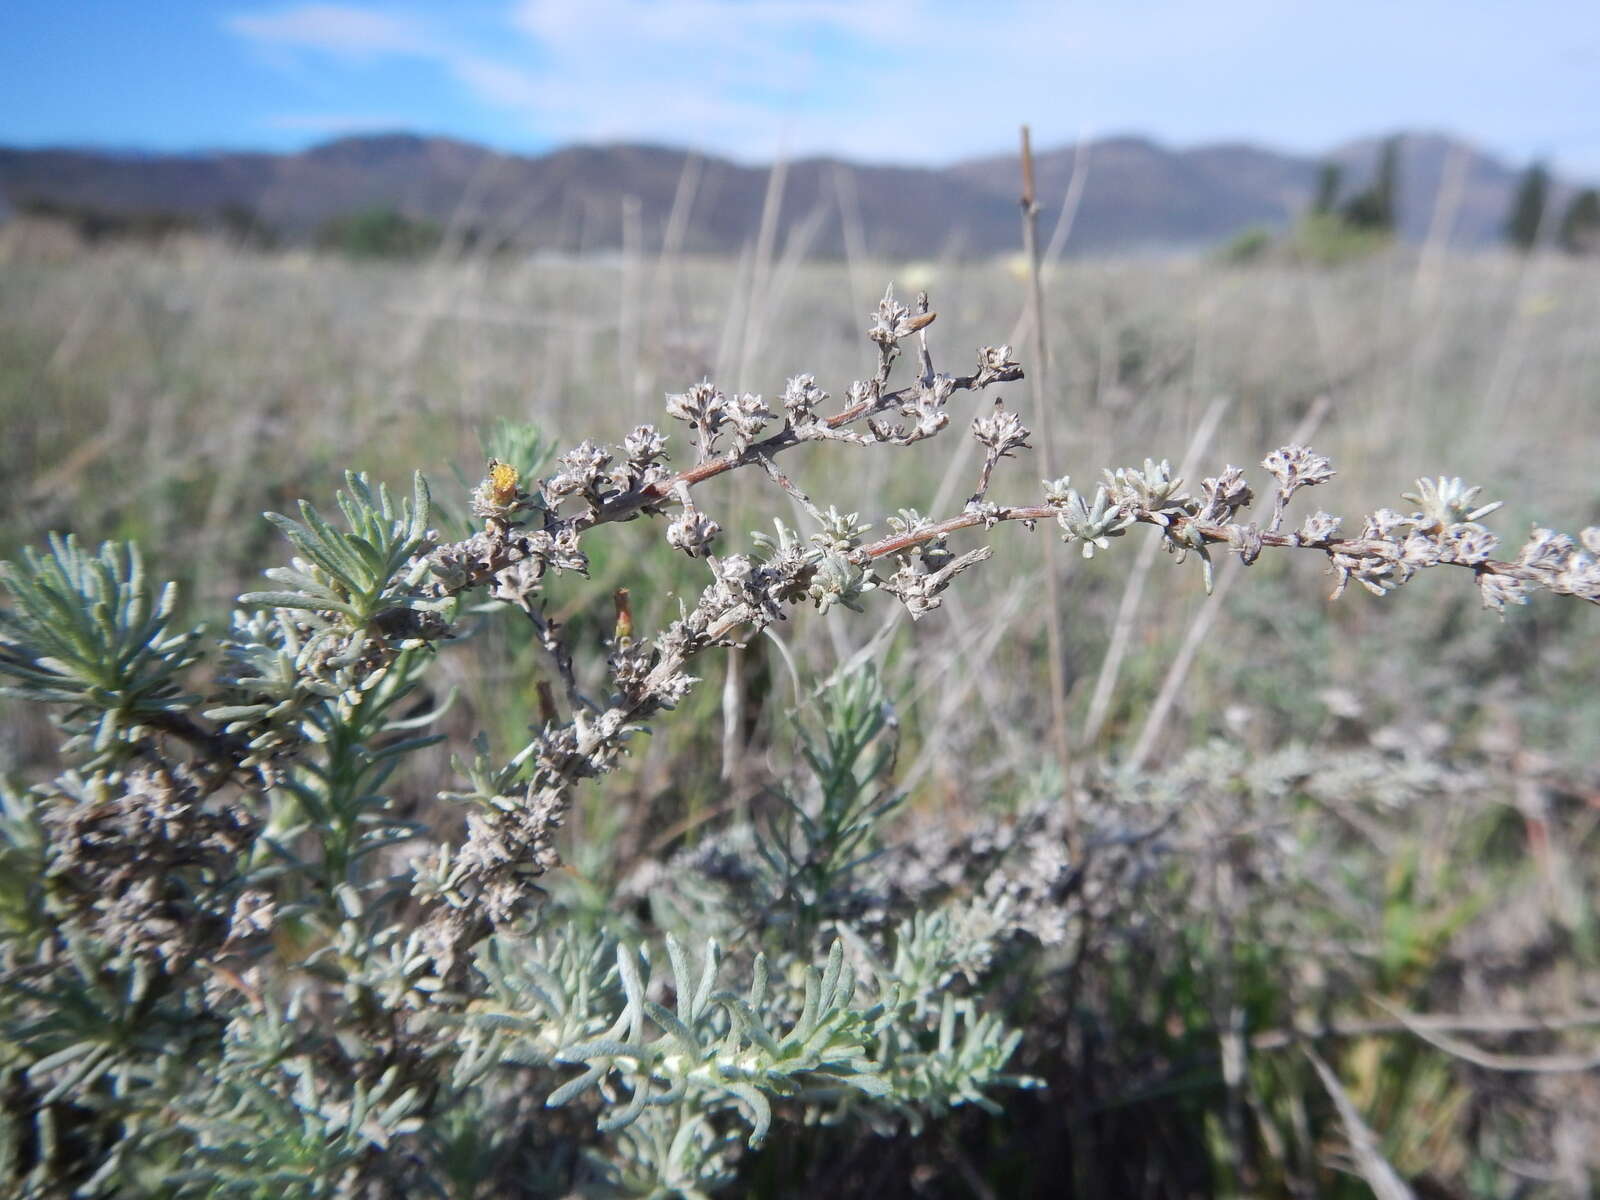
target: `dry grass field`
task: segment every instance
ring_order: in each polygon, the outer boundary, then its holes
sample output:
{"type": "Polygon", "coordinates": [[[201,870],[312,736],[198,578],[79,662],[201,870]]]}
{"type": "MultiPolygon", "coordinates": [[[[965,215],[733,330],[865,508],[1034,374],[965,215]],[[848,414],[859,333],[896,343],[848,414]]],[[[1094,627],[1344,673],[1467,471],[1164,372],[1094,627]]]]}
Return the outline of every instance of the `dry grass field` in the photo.
{"type": "MultiPolygon", "coordinates": [[[[659,419],[662,395],[701,378],[773,396],[791,374],[810,370],[836,396],[872,363],[864,318],[886,282],[933,297],[943,368],[963,367],[973,345],[1026,338],[1022,280],[1000,265],[643,261],[357,265],[321,258],[240,256],[202,247],[164,256],[114,250],[55,262],[8,261],[0,272],[0,406],[8,434],[1,454],[8,552],[52,529],[139,539],[159,566],[187,582],[192,609],[216,617],[270,560],[272,532],[257,515],[304,496],[325,501],[346,467],[399,483],[420,466],[449,506],[451,481],[478,477],[485,431],[501,420],[533,422],[561,447],[659,419]]],[[[1198,261],[1071,263],[1048,280],[1049,373],[1058,469],[1082,478],[1149,456],[1195,460],[1194,479],[1232,463],[1250,468],[1318,409],[1310,440],[1340,471],[1317,500],[1347,518],[1398,499],[1420,474],[1458,474],[1508,503],[1496,525],[1510,541],[1535,521],[1573,531],[1600,517],[1593,467],[1600,422],[1600,293],[1592,266],[1550,258],[1423,261],[1398,254],[1330,272],[1275,265],[1234,271],[1198,261]]],[[[1426,598],[1353,596],[1330,606],[1316,562],[1262,566],[1207,631],[1163,755],[1208,736],[1314,736],[1325,709],[1317,693],[1337,686],[1384,717],[1405,711],[1461,729],[1464,706],[1510,705],[1546,750],[1593,751],[1596,732],[1581,696],[1584,639],[1552,636],[1589,615],[1544,603],[1499,622],[1467,620],[1471,590],[1425,579],[1426,598]],[[1252,734],[1217,723],[1228,708],[1249,724],[1252,734]],[[1472,679],[1475,699],[1456,694],[1451,675],[1472,679]]],[[[925,636],[883,610],[858,619],[801,619],[786,639],[809,672],[826,671],[874,639],[908,680],[948,674],[936,690],[978,737],[1027,726],[1038,699],[1039,577],[1042,539],[1007,529],[999,540],[1007,586],[957,591],[950,624],[986,641],[951,653],[950,629],[925,636]]],[[[967,494],[980,457],[971,443],[956,451],[855,456],[831,446],[795,469],[842,509],[954,511],[967,494]]],[[[1116,752],[1202,606],[1198,575],[1160,561],[1135,609],[1137,630],[1098,749],[1116,752]]],[[[1069,683],[1080,729],[1139,548],[1131,538],[1103,563],[1065,563],[1069,683]]],[[[662,572],[634,593],[648,611],[685,583],[675,564],[623,557],[603,570],[662,572]]],[[[791,513],[760,489],[729,481],[746,530],[791,513]]],[[[1006,397],[1036,427],[1026,383],[1006,397]]],[[[615,580],[597,576],[590,600],[601,605],[615,580]]]]}

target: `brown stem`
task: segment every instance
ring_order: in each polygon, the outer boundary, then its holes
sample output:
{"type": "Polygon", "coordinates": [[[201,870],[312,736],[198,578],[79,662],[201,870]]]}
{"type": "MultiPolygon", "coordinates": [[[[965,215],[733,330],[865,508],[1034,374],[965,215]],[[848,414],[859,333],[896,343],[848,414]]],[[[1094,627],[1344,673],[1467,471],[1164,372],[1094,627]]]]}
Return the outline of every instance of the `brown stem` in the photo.
{"type": "MultiPolygon", "coordinates": [[[[1003,508],[986,513],[962,513],[911,532],[888,537],[859,547],[852,556],[859,563],[875,560],[974,526],[1003,521],[1039,522],[1053,520],[1058,510],[1049,504],[1003,508]]],[[[1330,539],[1314,542],[1302,541],[1297,535],[1259,531],[1262,546],[1305,549],[1394,562],[1399,560],[1399,550],[1393,543],[1382,539],[1330,539]]],[[[1477,563],[1442,561],[1436,565],[1461,567],[1483,574],[1503,575],[1538,585],[1542,577],[1519,563],[1488,560],[1477,563]]],[[[1203,524],[1186,515],[1160,514],[1178,530],[1191,525],[1208,544],[1234,543],[1243,526],[1203,524]]],[[[1158,526],[1162,524],[1155,514],[1141,513],[1135,517],[1138,522],[1158,526]]]]}
{"type": "Polygon", "coordinates": [[[214,763],[233,769],[250,753],[245,739],[206,728],[185,714],[176,712],[159,712],[139,716],[139,723],[179,738],[201,751],[214,763]]]}

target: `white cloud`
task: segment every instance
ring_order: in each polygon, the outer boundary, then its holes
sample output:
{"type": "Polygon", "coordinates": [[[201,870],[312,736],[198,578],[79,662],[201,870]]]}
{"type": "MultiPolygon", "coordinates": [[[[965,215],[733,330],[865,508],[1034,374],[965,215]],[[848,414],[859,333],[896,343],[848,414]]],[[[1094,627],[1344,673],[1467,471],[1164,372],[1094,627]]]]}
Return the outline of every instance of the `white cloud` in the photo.
{"type": "MultiPolygon", "coordinates": [[[[1034,119],[1044,140],[1073,138],[1084,123],[1083,87],[1064,60],[1083,49],[1083,14],[1075,22],[1058,0],[1000,0],[983,7],[947,0],[505,0],[501,38],[489,48],[433,8],[402,15],[372,7],[318,3],[237,15],[227,22],[232,31],[279,56],[323,55],[352,60],[402,56],[430,64],[454,78],[479,104],[514,115],[534,135],[554,141],[641,140],[686,144],[751,160],[819,152],[908,161],[947,160],[1008,143],[1020,120],[1034,119]]],[[[1153,0],[1155,8],[1181,14],[1181,0],[1153,0]]]]}
{"type": "Polygon", "coordinates": [[[426,54],[429,42],[425,29],[413,20],[365,9],[336,5],[310,4],[270,13],[234,15],[225,24],[234,32],[260,44],[291,49],[314,50],[345,57],[359,58],[391,54],[426,54]]]}
{"type": "Polygon", "coordinates": [[[879,0],[875,3],[775,0],[675,0],[670,5],[643,0],[519,0],[513,11],[514,25],[528,37],[544,73],[560,83],[563,111],[549,115],[566,125],[565,136],[590,139],[635,138],[702,145],[744,157],[764,158],[783,148],[816,148],[806,133],[807,113],[821,113],[830,127],[855,105],[856,73],[830,81],[830,65],[839,56],[892,58],[921,6],[917,0],[879,0]]]}
{"type": "MultiPolygon", "coordinates": [[[[635,138],[701,146],[755,161],[785,154],[831,153],[878,160],[945,161],[1009,144],[1020,121],[1032,119],[1049,141],[1072,141],[1085,122],[1087,88],[1069,63],[1086,49],[1084,5],[1050,0],[828,0],[516,0],[511,19],[529,39],[542,77],[566,102],[544,114],[570,139],[635,138]]],[[[1154,0],[1151,21],[1183,8],[1182,0],[1154,0]]]]}
{"type": "MultiPolygon", "coordinates": [[[[1182,0],[1129,0],[1113,5],[1077,0],[605,0],[487,0],[460,6],[367,2],[302,5],[237,14],[227,25],[290,69],[316,56],[314,83],[324,98],[345,81],[324,62],[406,58],[455,82],[464,96],[542,141],[647,140],[690,145],[751,160],[820,152],[883,160],[938,162],[1011,147],[1019,123],[1030,122],[1041,147],[1073,142],[1086,127],[1108,132],[1142,131],[1180,140],[1240,135],[1312,150],[1355,132],[1401,124],[1464,125],[1510,142],[1550,123],[1550,113],[1592,110],[1593,76],[1524,61],[1515,32],[1519,18],[1436,0],[1395,7],[1390,0],[1351,0],[1338,7],[1301,0],[1225,0],[1219,7],[1182,0]]],[[[1595,44],[1593,29],[1570,44],[1595,44]]]]}
{"type": "Polygon", "coordinates": [[[472,50],[445,31],[417,18],[344,5],[302,5],[274,12],[236,15],[225,23],[230,30],[263,48],[279,52],[310,52],[348,59],[404,57],[423,61],[444,69],[480,101],[492,107],[521,111],[535,122],[548,107],[553,93],[533,73],[472,50]]]}
{"type": "Polygon", "coordinates": [[[575,52],[606,42],[615,48],[637,46],[709,56],[738,51],[755,54],[763,60],[785,53],[785,47],[772,39],[800,35],[809,30],[828,30],[847,37],[886,42],[896,37],[924,6],[913,0],[881,0],[877,3],[795,2],[788,0],[675,0],[671,3],[638,0],[521,0],[513,7],[513,23],[545,45],[575,52]]]}
{"type": "MultiPolygon", "coordinates": [[[[552,141],[645,140],[690,145],[748,159],[821,152],[906,160],[948,159],[1008,141],[1015,122],[1035,110],[1041,80],[1051,100],[1059,98],[1061,71],[1053,58],[1068,49],[1070,28],[1052,0],[995,0],[1006,8],[1005,28],[987,33],[996,11],[945,0],[509,0],[502,14],[504,36],[491,48],[470,40],[437,9],[403,15],[373,7],[316,3],[236,15],[226,23],[232,31],[280,57],[313,54],[351,60],[404,56],[443,70],[484,106],[513,114],[532,134],[552,141]]],[[[1075,113],[1056,136],[1071,137],[1084,119],[1075,113]]]]}

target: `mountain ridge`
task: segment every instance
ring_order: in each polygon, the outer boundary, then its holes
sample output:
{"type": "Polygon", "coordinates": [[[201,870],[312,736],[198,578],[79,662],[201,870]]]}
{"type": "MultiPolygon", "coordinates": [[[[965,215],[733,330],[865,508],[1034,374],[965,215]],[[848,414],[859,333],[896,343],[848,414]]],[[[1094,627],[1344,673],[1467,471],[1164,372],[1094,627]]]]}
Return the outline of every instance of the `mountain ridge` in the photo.
{"type": "MultiPolygon", "coordinates": [[[[1016,155],[983,156],[938,167],[875,164],[817,155],[773,166],[741,163],[685,148],[645,143],[579,144],[527,156],[449,137],[398,132],[345,136],[293,153],[215,150],[173,154],[0,146],[0,193],[17,212],[42,202],[116,214],[169,213],[206,223],[226,208],[246,210],[291,239],[308,238],[320,223],[365,207],[391,206],[498,244],[571,253],[606,251],[628,244],[710,253],[736,253],[756,238],[766,195],[781,168],[778,241],[819,256],[858,252],[885,257],[1006,254],[1018,245],[1016,155]]],[[[1154,252],[1209,247],[1248,227],[1286,228],[1308,203],[1322,162],[1340,163],[1348,193],[1370,179],[1384,138],[1358,138],[1313,158],[1238,139],[1178,148],[1129,132],[1036,154],[1036,178],[1046,221],[1053,223],[1081,153],[1087,171],[1068,249],[1076,253],[1154,252]]],[[[1477,247],[1497,240],[1518,174],[1512,167],[1449,133],[1400,133],[1400,233],[1416,241],[1444,217],[1452,244],[1477,247]]]]}

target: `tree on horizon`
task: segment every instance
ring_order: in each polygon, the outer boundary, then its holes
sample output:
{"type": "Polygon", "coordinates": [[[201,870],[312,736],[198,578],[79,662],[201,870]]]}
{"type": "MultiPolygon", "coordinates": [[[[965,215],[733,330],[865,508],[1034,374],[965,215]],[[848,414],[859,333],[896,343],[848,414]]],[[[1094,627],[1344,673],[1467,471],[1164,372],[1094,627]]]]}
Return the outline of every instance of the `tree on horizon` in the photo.
{"type": "Polygon", "coordinates": [[[1539,241],[1549,202],[1550,180],[1549,172],[1542,162],[1535,161],[1524,170],[1513,194],[1504,229],[1506,241],[1524,254],[1531,252],[1539,241]]]}
{"type": "Polygon", "coordinates": [[[1562,248],[1572,254],[1593,254],[1600,250],[1600,190],[1587,188],[1579,191],[1572,199],[1565,211],[1560,224],[1558,236],[1562,248]]]}
{"type": "Polygon", "coordinates": [[[1354,227],[1387,233],[1396,230],[1400,176],[1400,135],[1394,135],[1384,141],[1380,154],[1373,184],[1350,198],[1343,207],[1342,214],[1347,223],[1354,227]]]}

